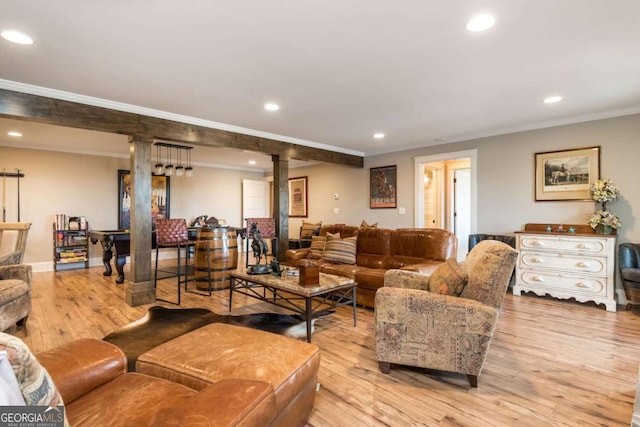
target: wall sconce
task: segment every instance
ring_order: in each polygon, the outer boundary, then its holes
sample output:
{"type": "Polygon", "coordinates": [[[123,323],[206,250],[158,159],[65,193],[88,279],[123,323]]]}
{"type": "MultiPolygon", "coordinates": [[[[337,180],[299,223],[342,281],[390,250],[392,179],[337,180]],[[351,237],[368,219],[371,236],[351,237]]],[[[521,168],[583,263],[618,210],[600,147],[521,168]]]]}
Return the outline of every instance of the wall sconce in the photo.
{"type": "Polygon", "coordinates": [[[154,174],[158,175],[173,176],[174,170],[177,177],[185,176],[189,178],[193,176],[193,168],[191,165],[191,160],[190,151],[194,147],[160,142],[155,142],[154,144],[157,148],[157,162],[154,168],[154,174]],[[161,147],[167,147],[167,158],[168,164],[163,165],[161,155],[161,147]],[[176,149],[178,165],[174,167],[172,161],[171,150],[176,149]],[[185,151],[188,162],[186,168],[182,166],[182,152],[185,151]]]}

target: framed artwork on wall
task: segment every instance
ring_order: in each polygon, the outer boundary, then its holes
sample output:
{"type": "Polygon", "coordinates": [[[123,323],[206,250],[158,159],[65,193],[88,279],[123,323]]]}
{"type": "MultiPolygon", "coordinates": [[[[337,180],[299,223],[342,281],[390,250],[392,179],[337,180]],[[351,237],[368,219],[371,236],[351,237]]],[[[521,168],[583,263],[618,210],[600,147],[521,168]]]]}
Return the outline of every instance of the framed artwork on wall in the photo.
{"type": "Polygon", "coordinates": [[[293,217],[308,218],[308,203],[307,180],[307,176],[302,177],[297,177],[288,179],[289,193],[289,217],[293,217]]]}
{"type": "Polygon", "coordinates": [[[389,166],[370,168],[370,209],[385,208],[397,208],[397,165],[392,166],[389,166]]]}
{"type": "Polygon", "coordinates": [[[600,178],[600,146],[539,153],[535,153],[535,201],[581,200],[586,201],[592,200],[589,193],[590,185],[600,178]]]}
{"type": "MultiPolygon", "coordinates": [[[[169,177],[162,175],[152,175],[151,213],[152,219],[152,229],[156,228],[156,220],[160,218],[169,218],[170,184],[169,177]]],[[[131,193],[131,175],[129,170],[118,170],[118,190],[119,194],[118,209],[118,230],[129,230],[131,225],[130,221],[131,193]]]]}

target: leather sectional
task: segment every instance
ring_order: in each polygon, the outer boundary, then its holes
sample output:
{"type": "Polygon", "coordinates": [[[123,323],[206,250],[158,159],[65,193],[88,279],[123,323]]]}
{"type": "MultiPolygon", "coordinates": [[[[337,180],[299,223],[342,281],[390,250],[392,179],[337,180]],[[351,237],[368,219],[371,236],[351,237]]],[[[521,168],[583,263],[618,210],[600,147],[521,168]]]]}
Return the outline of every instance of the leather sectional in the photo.
{"type": "MultiPolygon", "coordinates": [[[[388,269],[399,269],[419,272],[425,274],[430,274],[442,263],[450,258],[455,258],[457,254],[457,239],[454,234],[444,229],[416,228],[387,229],[381,228],[362,228],[344,225],[325,225],[320,232],[320,236],[339,233],[342,238],[357,236],[356,264],[338,264],[320,260],[313,260],[319,262],[321,272],[353,278],[358,285],[357,292],[357,304],[373,309],[376,290],[384,285],[384,275],[388,269]]],[[[301,259],[306,259],[310,249],[304,249],[288,249],[285,255],[287,264],[294,265],[301,259]]]]}

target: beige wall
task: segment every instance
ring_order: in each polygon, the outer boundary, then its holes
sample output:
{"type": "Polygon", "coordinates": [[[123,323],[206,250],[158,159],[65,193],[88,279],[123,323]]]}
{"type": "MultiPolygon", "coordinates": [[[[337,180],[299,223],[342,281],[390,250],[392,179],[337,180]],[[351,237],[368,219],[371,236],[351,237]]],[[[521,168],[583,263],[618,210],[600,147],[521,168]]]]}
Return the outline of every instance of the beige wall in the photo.
{"type": "MultiPolygon", "coordinates": [[[[290,176],[308,176],[309,222],[358,224],[363,220],[389,228],[410,227],[414,226],[414,157],[466,150],[477,149],[478,207],[477,232],[509,232],[521,229],[528,222],[553,223],[586,223],[586,216],[595,210],[594,202],[534,202],[534,153],[601,145],[601,177],[613,179],[621,188],[622,198],[609,206],[623,221],[618,240],[640,242],[640,225],[636,219],[637,210],[640,206],[640,193],[637,189],[640,181],[640,115],[628,116],[504,135],[376,156],[366,157],[363,170],[333,165],[318,165],[290,171],[290,176]],[[397,209],[369,209],[369,167],[398,165],[398,206],[405,208],[406,214],[400,215],[397,209]],[[332,198],[337,192],[339,200],[332,198]]],[[[19,166],[27,176],[21,180],[22,220],[34,223],[29,239],[25,261],[32,264],[52,262],[51,225],[55,212],[86,216],[92,229],[115,229],[117,225],[117,169],[129,169],[129,159],[91,156],[0,147],[0,166],[10,171],[19,166]]],[[[243,178],[260,179],[262,174],[249,172],[197,167],[193,180],[171,179],[171,216],[190,219],[202,213],[226,219],[230,225],[241,226],[241,182],[243,178]]],[[[8,220],[15,220],[15,182],[7,181],[8,220]]],[[[297,237],[302,219],[296,218],[290,220],[290,237],[297,237]]],[[[100,250],[92,247],[92,263],[99,262],[100,250]]]]}
{"type": "MultiPolygon", "coordinates": [[[[611,178],[621,189],[622,197],[608,206],[624,221],[619,233],[619,242],[628,241],[640,242],[640,225],[636,218],[640,203],[638,187],[640,180],[640,114],[510,134],[370,157],[365,158],[365,169],[357,170],[327,165],[314,166],[295,170],[295,176],[308,175],[309,220],[313,222],[358,224],[364,219],[368,222],[379,222],[382,227],[396,228],[414,226],[414,157],[475,149],[478,153],[477,166],[477,232],[510,232],[522,229],[525,223],[575,223],[586,224],[587,216],[595,210],[595,203],[578,201],[536,202],[534,194],[535,153],[601,145],[601,178],[611,178]],[[369,167],[398,165],[398,206],[406,209],[406,215],[400,215],[397,209],[368,209],[368,185],[369,167]],[[333,201],[333,193],[340,193],[340,200],[333,201]],[[339,208],[340,214],[333,214],[333,207],[339,208]]],[[[302,220],[296,219],[290,222],[290,236],[294,237],[302,220]]]]}
{"type": "MultiPolygon", "coordinates": [[[[34,270],[51,270],[53,254],[52,226],[56,212],[76,216],[86,216],[91,229],[117,229],[118,207],[118,169],[129,169],[130,159],[0,147],[0,167],[12,172],[19,167],[26,176],[20,181],[21,205],[21,221],[33,223],[28,239],[25,262],[33,265],[34,270]]],[[[196,167],[195,176],[191,179],[172,177],[170,181],[170,215],[174,218],[185,218],[189,221],[201,214],[212,215],[220,219],[226,219],[229,225],[242,227],[241,196],[241,179],[261,179],[263,174],[244,171],[196,167]]],[[[7,221],[17,220],[16,185],[15,178],[6,181],[7,195],[7,221]]],[[[102,250],[99,245],[90,245],[91,265],[101,265],[102,250]]]]}

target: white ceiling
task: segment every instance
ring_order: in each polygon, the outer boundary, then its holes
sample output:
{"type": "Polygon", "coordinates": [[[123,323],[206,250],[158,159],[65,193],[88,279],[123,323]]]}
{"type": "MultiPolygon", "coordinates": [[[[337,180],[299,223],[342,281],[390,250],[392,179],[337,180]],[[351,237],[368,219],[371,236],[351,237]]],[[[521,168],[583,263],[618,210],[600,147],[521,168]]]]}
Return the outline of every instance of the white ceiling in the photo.
{"type": "MultiPolygon", "coordinates": [[[[100,0],[32,1],[0,0],[0,30],[13,29],[28,33],[36,40],[33,46],[19,46],[0,39],[0,87],[13,88],[16,82],[37,93],[42,87],[79,95],[79,101],[92,102],[88,97],[188,117],[208,125],[365,156],[521,130],[640,112],[640,0],[488,0],[322,1],[279,0],[257,1],[168,0],[116,2],[100,0]],[[497,25],[484,33],[471,33],[465,30],[466,20],[480,11],[494,14],[497,25]],[[554,93],[565,97],[559,104],[545,105],[541,99],[554,93]],[[262,108],[267,101],[280,103],[281,111],[269,112],[262,108]],[[387,134],[383,140],[373,140],[375,131],[387,134]]],[[[231,157],[244,166],[249,154],[227,150],[228,156],[194,148],[194,161],[220,163],[231,157]]],[[[22,144],[52,144],[46,133],[38,141],[30,141],[26,131],[22,144]]],[[[260,156],[267,171],[271,168],[268,156],[260,156]]],[[[1,120],[0,131],[13,124],[1,120]]],[[[2,132],[0,144],[10,144],[2,132]]],[[[59,136],[59,144],[72,138],[59,136]]],[[[88,151],[99,149],[93,142],[88,151]]],[[[105,143],[108,151],[115,145],[105,143]]]]}

